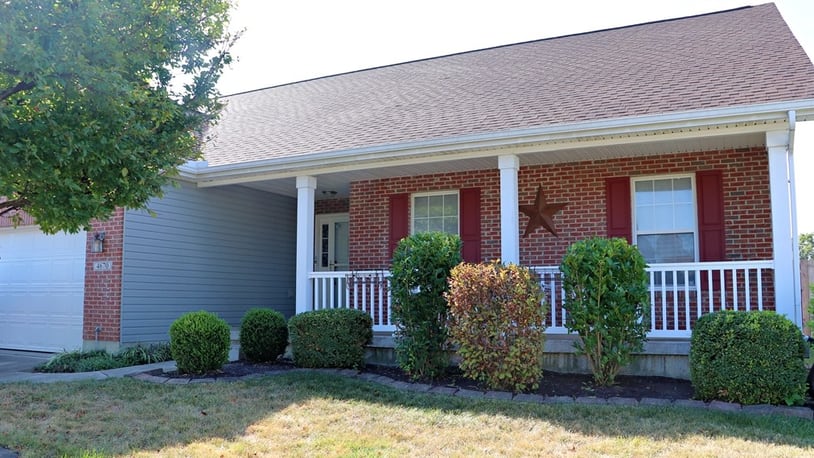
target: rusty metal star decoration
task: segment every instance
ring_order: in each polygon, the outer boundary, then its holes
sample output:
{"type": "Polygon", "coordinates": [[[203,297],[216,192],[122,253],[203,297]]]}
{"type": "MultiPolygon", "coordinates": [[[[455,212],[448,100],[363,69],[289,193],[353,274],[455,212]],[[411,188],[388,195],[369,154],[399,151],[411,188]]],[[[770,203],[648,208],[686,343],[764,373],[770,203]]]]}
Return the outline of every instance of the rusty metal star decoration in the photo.
{"type": "Polygon", "coordinates": [[[553,221],[553,216],[569,204],[561,203],[548,204],[544,196],[542,186],[539,185],[534,205],[523,205],[519,206],[519,210],[530,218],[525,230],[523,237],[525,238],[538,228],[543,227],[555,236],[559,237],[553,221]]]}

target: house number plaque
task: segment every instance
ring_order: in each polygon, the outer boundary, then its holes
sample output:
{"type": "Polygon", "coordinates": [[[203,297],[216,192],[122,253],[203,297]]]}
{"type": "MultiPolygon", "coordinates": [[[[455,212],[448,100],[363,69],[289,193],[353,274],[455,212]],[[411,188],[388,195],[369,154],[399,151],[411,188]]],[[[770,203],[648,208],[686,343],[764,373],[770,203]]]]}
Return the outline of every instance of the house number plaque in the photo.
{"type": "Polygon", "coordinates": [[[94,261],[93,266],[93,270],[96,271],[111,271],[113,263],[110,259],[106,261],[94,261]]]}

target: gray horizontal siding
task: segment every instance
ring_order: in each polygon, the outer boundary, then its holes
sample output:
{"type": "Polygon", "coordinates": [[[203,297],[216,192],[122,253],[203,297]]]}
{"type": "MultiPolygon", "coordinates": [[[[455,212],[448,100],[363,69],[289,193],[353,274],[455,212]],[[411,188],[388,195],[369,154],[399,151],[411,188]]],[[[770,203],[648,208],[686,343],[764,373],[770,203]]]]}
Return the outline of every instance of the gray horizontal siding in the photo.
{"type": "Polygon", "coordinates": [[[202,309],[214,312],[233,326],[237,327],[247,309],[258,306],[274,308],[289,317],[294,311],[295,254],[296,234],[296,200],[239,186],[204,188],[183,184],[178,188],[166,188],[165,198],[153,200],[148,207],[157,215],[152,217],[145,211],[128,211],[125,217],[122,292],[121,343],[127,345],[168,340],[168,326],[183,313],[202,309]]]}

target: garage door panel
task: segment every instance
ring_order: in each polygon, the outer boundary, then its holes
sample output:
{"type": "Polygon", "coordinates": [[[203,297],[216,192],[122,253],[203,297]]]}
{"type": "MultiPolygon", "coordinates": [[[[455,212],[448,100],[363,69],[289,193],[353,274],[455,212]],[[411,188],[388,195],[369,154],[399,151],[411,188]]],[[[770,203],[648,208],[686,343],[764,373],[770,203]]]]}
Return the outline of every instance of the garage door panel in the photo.
{"type": "Polygon", "coordinates": [[[50,313],[41,313],[13,314],[4,316],[3,331],[0,337],[0,348],[10,348],[40,351],[52,351],[75,350],[81,348],[81,339],[82,317],[74,314],[50,313]],[[79,330],[79,339],[77,339],[76,330],[79,330]]]}
{"type": "MultiPolygon", "coordinates": [[[[0,268],[0,282],[8,283],[10,287],[19,290],[26,291],[40,288],[75,287],[80,280],[84,282],[84,275],[78,271],[83,268],[80,263],[66,262],[52,265],[45,260],[34,265],[27,265],[19,262],[17,266],[11,266],[10,273],[6,275],[0,268]]],[[[1,259],[0,263],[4,263],[1,259]]]]}
{"type": "Polygon", "coordinates": [[[84,297],[85,233],[48,235],[42,234],[37,228],[0,229],[0,348],[9,348],[46,351],[55,351],[82,348],[82,316],[84,297]]]}

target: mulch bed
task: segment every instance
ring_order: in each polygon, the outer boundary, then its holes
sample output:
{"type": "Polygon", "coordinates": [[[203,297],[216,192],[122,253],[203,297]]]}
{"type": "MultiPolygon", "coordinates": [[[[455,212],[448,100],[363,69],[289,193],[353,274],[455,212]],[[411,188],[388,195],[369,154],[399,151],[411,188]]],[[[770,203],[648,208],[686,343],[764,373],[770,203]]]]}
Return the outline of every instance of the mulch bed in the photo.
{"type": "MultiPolygon", "coordinates": [[[[640,399],[644,398],[677,399],[692,399],[694,391],[690,382],[686,380],[661,377],[631,376],[621,375],[616,377],[616,384],[609,387],[594,386],[591,374],[570,374],[545,371],[541,380],[540,387],[532,393],[548,396],[594,396],[603,398],[620,397],[640,399]]],[[[255,364],[243,361],[227,363],[219,372],[191,377],[194,378],[233,378],[279,371],[290,370],[296,368],[290,360],[281,360],[274,363],[255,364]]],[[[488,390],[482,384],[465,377],[456,368],[451,368],[444,378],[433,381],[420,381],[429,384],[481,391],[488,390]]],[[[399,367],[368,365],[362,371],[386,376],[399,381],[412,381],[399,367]]],[[[190,378],[190,375],[174,373],[165,373],[164,376],[190,378]]]]}

